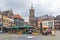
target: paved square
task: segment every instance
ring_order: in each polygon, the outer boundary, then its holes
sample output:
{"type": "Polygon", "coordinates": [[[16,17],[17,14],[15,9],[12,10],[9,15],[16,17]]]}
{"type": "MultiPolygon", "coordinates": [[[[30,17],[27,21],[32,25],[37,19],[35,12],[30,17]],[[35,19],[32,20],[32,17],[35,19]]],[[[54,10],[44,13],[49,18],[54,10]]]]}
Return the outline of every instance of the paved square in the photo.
{"type": "Polygon", "coordinates": [[[0,40],[60,40],[60,30],[58,30],[55,32],[55,36],[49,35],[40,35],[42,34],[38,35],[30,35],[26,34],[22,35],[14,34],[0,34],[0,40]]]}

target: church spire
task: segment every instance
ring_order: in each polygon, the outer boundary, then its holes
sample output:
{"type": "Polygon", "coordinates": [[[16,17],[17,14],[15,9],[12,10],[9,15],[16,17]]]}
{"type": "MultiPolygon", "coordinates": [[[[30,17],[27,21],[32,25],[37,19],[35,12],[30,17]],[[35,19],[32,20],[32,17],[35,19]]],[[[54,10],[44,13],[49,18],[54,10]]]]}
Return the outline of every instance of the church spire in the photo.
{"type": "Polygon", "coordinates": [[[33,4],[31,4],[31,9],[33,9],[33,4]]]}
{"type": "Polygon", "coordinates": [[[30,12],[30,17],[35,17],[34,13],[35,11],[33,7],[33,4],[31,4],[31,9],[29,10],[30,12]]]}

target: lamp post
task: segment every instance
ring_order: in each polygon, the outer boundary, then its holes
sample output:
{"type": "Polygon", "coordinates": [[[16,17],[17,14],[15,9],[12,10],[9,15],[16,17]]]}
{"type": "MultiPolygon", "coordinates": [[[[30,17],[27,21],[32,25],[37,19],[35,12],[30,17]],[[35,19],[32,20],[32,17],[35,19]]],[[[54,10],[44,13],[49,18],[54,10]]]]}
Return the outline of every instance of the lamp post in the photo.
{"type": "Polygon", "coordinates": [[[54,26],[55,20],[54,18],[52,30],[52,35],[55,35],[55,30],[54,26]]]}
{"type": "Polygon", "coordinates": [[[3,33],[3,29],[1,25],[1,33],[3,33]]]}

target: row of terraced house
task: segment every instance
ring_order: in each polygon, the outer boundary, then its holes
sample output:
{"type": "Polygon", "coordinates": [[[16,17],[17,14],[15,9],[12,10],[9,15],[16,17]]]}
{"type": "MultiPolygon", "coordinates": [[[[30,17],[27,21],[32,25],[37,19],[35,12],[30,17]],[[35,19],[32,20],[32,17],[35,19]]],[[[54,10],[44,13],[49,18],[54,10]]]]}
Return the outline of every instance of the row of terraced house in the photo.
{"type": "Polygon", "coordinates": [[[41,30],[41,28],[45,28],[56,29],[60,29],[60,15],[55,16],[57,17],[50,15],[45,15],[38,17],[38,26],[41,30]]]}
{"type": "Polygon", "coordinates": [[[35,8],[34,10],[33,5],[31,5],[31,9],[29,10],[30,14],[29,17],[29,21],[30,25],[34,26],[35,28],[41,30],[39,29],[46,28],[51,28],[52,30],[52,28],[56,29],[60,29],[60,15],[55,16],[57,17],[50,15],[45,15],[37,17],[35,15],[35,8]]]}
{"type": "Polygon", "coordinates": [[[12,29],[10,28],[17,28],[23,25],[24,25],[24,19],[18,14],[14,15],[13,11],[11,10],[8,10],[4,11],[0,11],[0,30],[4,32],[8,32],[6,31],[12,29]],[[15,27],[15,26],[16,26],[17,27],[15,27]]]}
{"type": "Polygon", "coordinates": [[[14,29],[18,28],[16,29],[23,27],[34,27],[34,28],[39,30],[43,28],[51,28],[52,29],[53,28],[60,29],[60,15],[55,16],[57,17],[50,15],[45,15],[37,17],[36,18],[34,12],[35,14],[35,8],[34,10],[33,5],[31,5],[31,9],[29,9],[30,14],[29,17],[29,21],[28,25],[25,25],[24,19],[18,14],[15,15],[12,10],[0,11],[0,30],[4,31],[5,33],[7,30],[11,30],[11,28],[14,29]]]}

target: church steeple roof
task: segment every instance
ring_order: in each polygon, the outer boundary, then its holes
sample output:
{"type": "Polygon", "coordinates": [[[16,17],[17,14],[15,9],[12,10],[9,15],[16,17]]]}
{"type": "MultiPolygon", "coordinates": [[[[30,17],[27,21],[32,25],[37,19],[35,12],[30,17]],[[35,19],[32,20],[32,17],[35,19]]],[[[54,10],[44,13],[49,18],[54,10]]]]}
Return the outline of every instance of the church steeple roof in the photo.
{"type": "Polygon", "coordinates": [[[33,9],[33,4],[31,4],[31,9],[33,9]]]}
{"type": "Polygon", "coordinates": [[[35,9],[33,7],[33,4],[31,4],[31,9],[35,9]]]}

